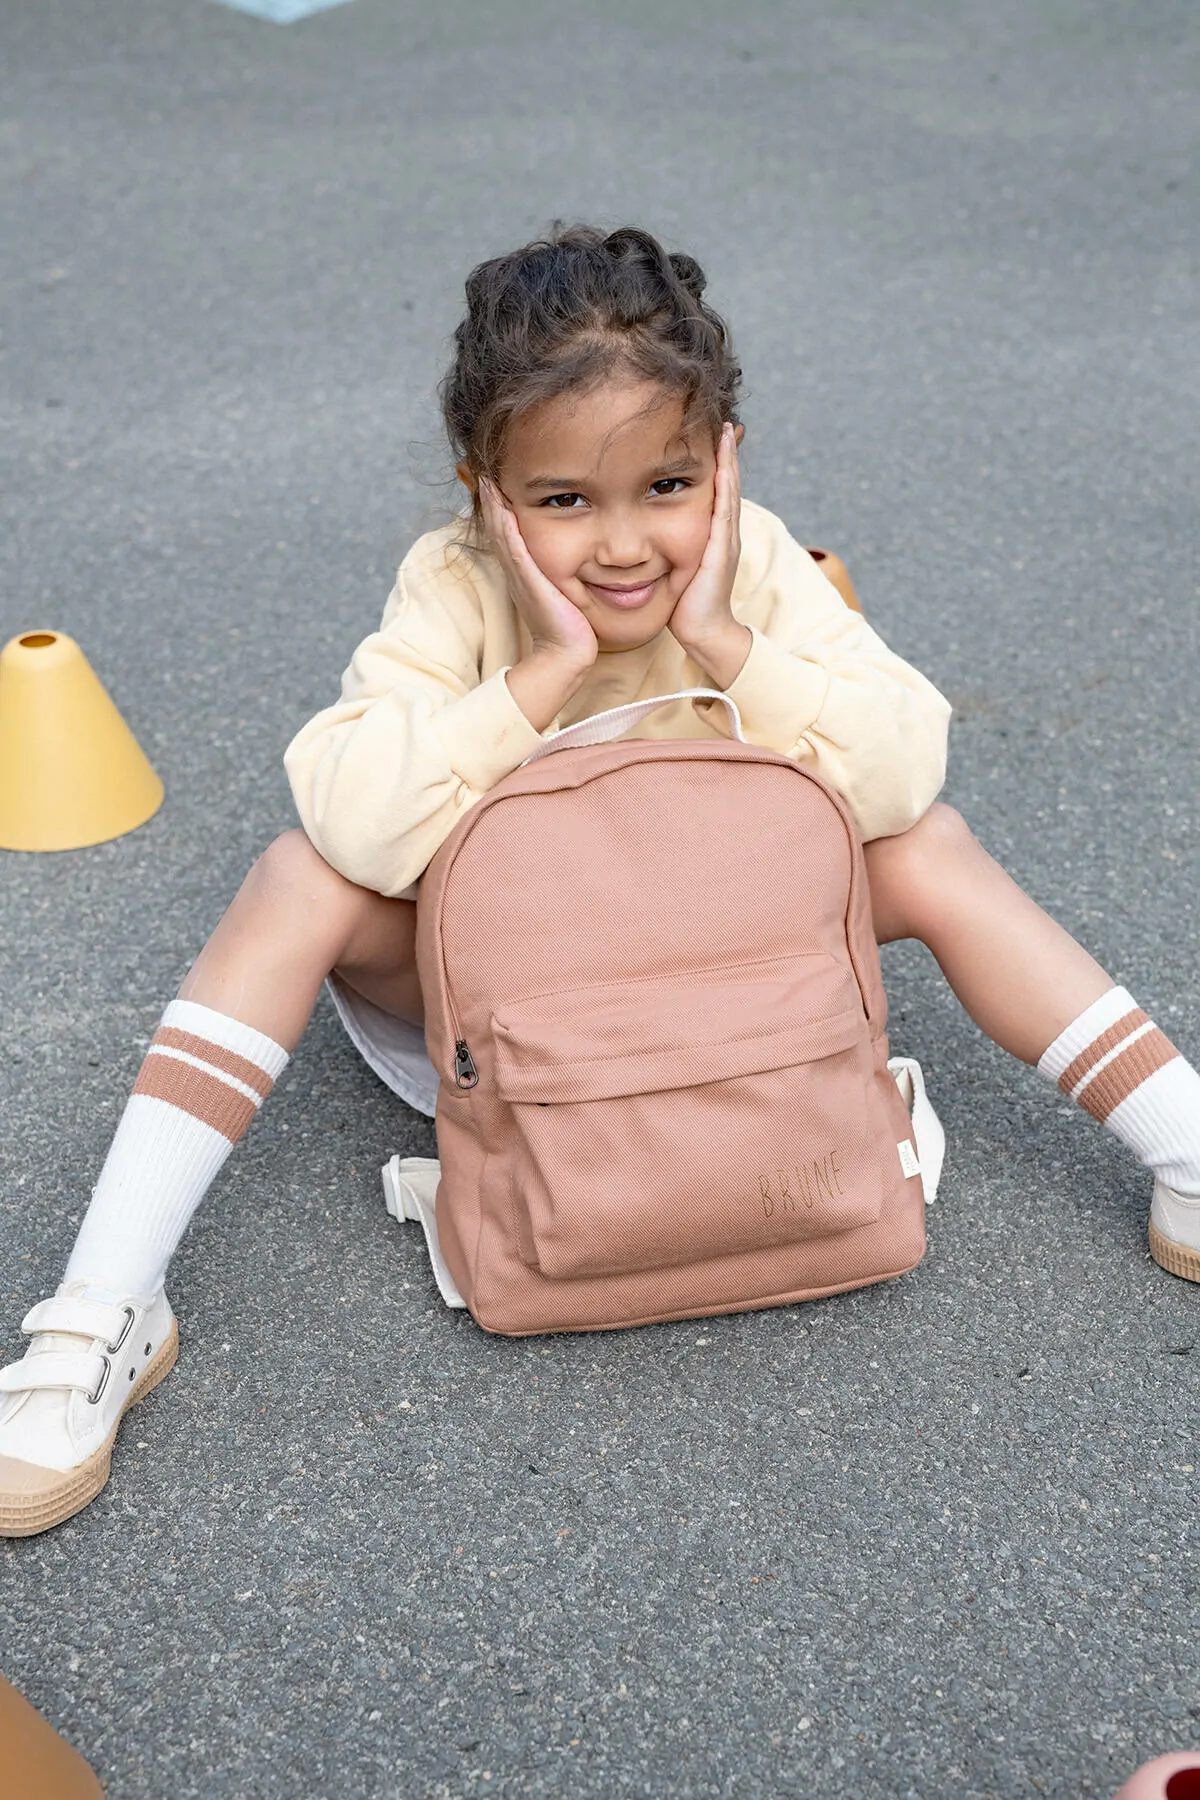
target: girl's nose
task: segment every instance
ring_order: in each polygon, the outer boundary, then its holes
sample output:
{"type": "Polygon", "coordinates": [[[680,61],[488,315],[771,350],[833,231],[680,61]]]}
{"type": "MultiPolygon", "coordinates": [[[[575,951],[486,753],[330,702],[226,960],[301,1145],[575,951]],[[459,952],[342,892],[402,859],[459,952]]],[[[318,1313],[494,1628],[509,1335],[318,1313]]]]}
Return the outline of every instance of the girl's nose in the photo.
{"type": "Polygon", "coordinates": [[[650,558],[650,547],[642,524],[635,515],[623,514],[601,520],[594,547],[594,558],[598,566],[607,570],[632,569],[645,564],[650,558]]]}

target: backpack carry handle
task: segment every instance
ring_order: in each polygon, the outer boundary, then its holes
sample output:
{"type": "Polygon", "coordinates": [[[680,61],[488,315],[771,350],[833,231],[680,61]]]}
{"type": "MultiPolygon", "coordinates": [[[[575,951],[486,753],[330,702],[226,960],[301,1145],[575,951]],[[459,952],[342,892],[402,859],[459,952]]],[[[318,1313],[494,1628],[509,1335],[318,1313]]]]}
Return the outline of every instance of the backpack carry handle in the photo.
{"type": "Polygon", "coordinates": [[[682,699],[711,698],[721,700],[728,709],[732,735],[740,742],[746,742],[737,705],[722,691],[704,687],[696,687],[669,694],[633,702],[598,713],[565,728],[547,739],[524,760],[521,767],[540,757],[566,748],[604,743],[617,739],[632,725],[660,706],[674,703],[682,699]]]}

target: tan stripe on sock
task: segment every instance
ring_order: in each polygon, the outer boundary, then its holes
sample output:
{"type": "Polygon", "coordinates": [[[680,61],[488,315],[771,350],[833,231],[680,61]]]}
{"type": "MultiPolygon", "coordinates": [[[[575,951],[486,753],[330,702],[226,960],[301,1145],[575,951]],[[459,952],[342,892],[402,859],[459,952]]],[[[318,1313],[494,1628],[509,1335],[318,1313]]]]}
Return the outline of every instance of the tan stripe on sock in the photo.
{"type": "Polygon", "coordinates": [[[235,1144],[244,1133],[257,1111],[255,1103],[216,1074],[210,1075],[174,1057],[148,1053],[134,1084],[133,1093],[161,1099],[209,1125],[235,1144]]]}
{"type": "Polygon", "coordinates": [[[1105,1056],[1134,1031],[1150,1023],[1148,1015],[1140,1009],[1133,1009],[1099,1036],[1067,1066],[1056,1085],[1068,1096],[1088,1072],[1105,1056]]]}
{"type": "Polygon", "coordinates": [[[177,1028],[160,1026],[154,1034],[151,1047],[159,1045],[183,1051],[200,1059],[249,1086],[264,1099],[271,1093],[274,1081],[258,1064],[207,1039],[177,1028]]]}
{"type": "Polygon", "coordinates": [[[1181,1054],[1160,1029],[1154,1028],[1121,1052],[1083,1088],[1078,1097],[1078,1104],[1100,1122],[1105,1122],[1114,1109],[1131,1096],[1148,1077],[1181,1054]]]}

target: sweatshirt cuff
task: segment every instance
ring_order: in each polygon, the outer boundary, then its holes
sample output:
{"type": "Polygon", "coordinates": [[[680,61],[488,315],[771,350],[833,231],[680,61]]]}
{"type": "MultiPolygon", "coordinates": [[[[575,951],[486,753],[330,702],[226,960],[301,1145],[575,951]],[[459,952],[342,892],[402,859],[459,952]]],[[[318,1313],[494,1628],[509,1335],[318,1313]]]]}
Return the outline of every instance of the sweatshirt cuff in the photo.
{"type": "Polygon", "coordinates": [[[488,791],[529,757],[542,741],[542,737],[519,707],[506,682],[507,665],[459,699],[437,710],[431,719],[453,773],[479,794],[488,791]]]}
{"type": "MultiPolygon", "coordinates": [[[[757,745],[790,755],[802,733],[814,724],[824,704],[831,678],[825,668],[781,649],[751,623],[752,643],[740,673],[724,692],[738,706],[744,737],[757,745]]],[[[693,701],[696,711],[715,712],[718,720],[726,720],[724,735],[733,736],[732,725],[727,709],[717,699],[693,701]]]]}

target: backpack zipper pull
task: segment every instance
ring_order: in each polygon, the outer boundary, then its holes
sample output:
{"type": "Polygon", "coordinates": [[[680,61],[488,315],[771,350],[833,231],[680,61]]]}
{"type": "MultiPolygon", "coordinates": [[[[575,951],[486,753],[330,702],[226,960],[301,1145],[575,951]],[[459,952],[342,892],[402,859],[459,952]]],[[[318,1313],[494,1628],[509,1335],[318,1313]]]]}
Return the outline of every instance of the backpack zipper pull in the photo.
{"type": "Polygon", "coordinates": [[[455,1048],[455,1083],[457,1087],[470,1089],[478,1084],[478,1074],[465,1039],[458,1039],[455,1048]]]}

